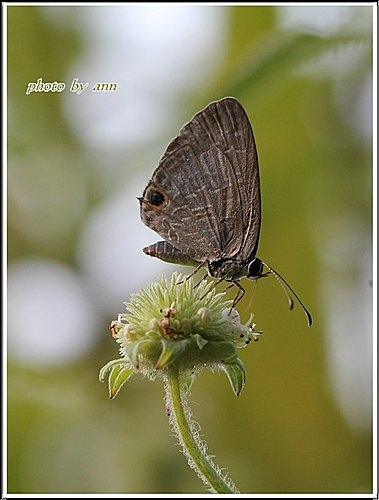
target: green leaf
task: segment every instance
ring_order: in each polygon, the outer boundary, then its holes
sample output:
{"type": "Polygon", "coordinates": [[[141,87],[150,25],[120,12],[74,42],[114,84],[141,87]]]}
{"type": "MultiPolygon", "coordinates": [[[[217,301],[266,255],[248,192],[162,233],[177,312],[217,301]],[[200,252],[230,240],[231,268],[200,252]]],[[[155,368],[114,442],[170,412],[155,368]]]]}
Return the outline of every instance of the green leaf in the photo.
{"type": "Polygon", "coordinates": [[[182,374],[180,381],[180,385],[181,389],[184,393],[188,393],[190,390],[195,379],[195,374],[194,372],[190,372],[184,375],[182,374]]]}
{"type": "Polygon", "coordinates": [[[99,381],[104,383],[107,372],[111,370],[111,368],[118,364],[125,364],[125,361],[122,359],[117,359],[115,360],[110,361],[103,367],[102,367],[99,373],[99,381]]]}
{"type": "Polygon", "coordinates": [[[370,43],[367,37],[359,34],[351,34],[343,35],[339,34],[327,37],[317,35],[301,33],[287,33],[279,37],[274,33],[267,36],[262,50],[258,51],[255,43],[252,44],[251,52],[249,55],[245,54],[243,59],[237,62],[238,65],[234,72],[235,76],[234,79],[225,90],[224,95],[240,95],[246,91],[251,92],[260,84],[265,85],[279,75],[281,78],[290,70],[298,65],[311,60],[328,51],[349,44],[366,43],[370,43]]]}
{"type": "Polygon", "coordinates": [[[164,339],[162,343],[163,348],[156,365],[157,370],[167,366],[175,360],[185,349],[189,342],[188,339],[178,340],[174,340],[172,341],[164,339]]]}
{"type": "Polygon", "coordinates": [[[204,346],[208,343],[208,340],[204,339],[201,335],[197,334],[195,334],[192,336],[196,341],[196,343],[199,349],[202,350],[204,346]]]}
{"type": "Polygon", "coordinates": [[[116,395],[117,395],[121,388],[125,383],[134,373],[133,368],[129,365],[119,363],[119,364],[113,366],[110,374],[108,379],[108,383],[109,393],[110,399],[114,399],[116,395]]]}
{"type": "Polygon", "coordinates": [[[138,370],[139,368],[139,356],[141,349],[141,347],[143,351],[143,346],[150,346],[148,345],[152,343],[147,339],[142,339],[141,341],[135,342],[129,346],[126,352],[127,352],[127,356],[129,360],[135,369],[138,370]]]}
{"type": "Polygon", "coordinates": [[[229,381],[236,396],[237,396],[241,393],[246,381],[246,374],[244,366],[241,360],[237,359],[234,364],[226,365],[222,365],[222,369],[224,370],[228,377],[229,381]]]}

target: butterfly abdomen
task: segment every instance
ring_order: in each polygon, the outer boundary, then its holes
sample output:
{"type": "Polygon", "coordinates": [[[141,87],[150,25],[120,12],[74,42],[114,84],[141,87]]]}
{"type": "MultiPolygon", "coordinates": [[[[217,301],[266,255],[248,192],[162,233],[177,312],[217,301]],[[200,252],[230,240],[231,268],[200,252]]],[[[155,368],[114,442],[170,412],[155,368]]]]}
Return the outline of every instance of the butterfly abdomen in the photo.
{"type": "Polygon", "coordinates": [[[143,248],[144,253],[150,256],[156,257],[166,262],[184,265],[193,266],[197,266],[201,263],[190,258],[189,256],[182,252],[166,241],[160,241],[156,243],[147,247],[143,248]]]}

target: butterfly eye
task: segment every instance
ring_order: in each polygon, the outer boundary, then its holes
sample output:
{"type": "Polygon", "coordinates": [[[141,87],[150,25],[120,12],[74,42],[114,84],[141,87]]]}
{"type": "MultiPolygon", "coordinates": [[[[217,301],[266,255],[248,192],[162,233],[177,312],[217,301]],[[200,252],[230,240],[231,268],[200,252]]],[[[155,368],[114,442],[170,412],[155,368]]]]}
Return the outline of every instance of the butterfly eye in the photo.
{"type": "Polygon", "coordinates": [[[263,264],[261,260],[257,258],[255,258],[248,264],[247,277],[250,279],[257,279],[261,277],[263,273],[263,264]]]}

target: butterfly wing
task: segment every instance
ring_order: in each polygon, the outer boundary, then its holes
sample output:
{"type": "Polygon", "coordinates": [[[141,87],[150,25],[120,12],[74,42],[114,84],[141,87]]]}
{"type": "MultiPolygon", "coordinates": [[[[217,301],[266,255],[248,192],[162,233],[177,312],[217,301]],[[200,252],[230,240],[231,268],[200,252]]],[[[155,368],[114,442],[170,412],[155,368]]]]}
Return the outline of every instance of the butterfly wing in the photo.
{"type": "Polygon", "coordinates": [[[183,126],[178,135],[168,146],[140,200],[141,217],[143,222],[181,252],[197,262],[213,261],[224,258],[231,258],[237,255],[243,260],[255,253],[258,241],[260,225],[260,192],[257,154],[252,129],[244,109],[234,98],[225,98],[211,104],[194,116],[190,122],[183,126]]]}

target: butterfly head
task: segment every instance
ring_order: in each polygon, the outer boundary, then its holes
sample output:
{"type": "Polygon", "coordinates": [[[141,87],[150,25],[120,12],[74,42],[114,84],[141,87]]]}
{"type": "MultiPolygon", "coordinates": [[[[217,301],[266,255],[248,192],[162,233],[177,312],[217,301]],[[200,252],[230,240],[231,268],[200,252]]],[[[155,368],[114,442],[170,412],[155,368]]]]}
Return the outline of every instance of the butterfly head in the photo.
{"type": "Polygon", "coordinates": [[[256,280],[262,277],[266,276],[270,273],[265,273],[263,272],[264,266],[263,262],[258,258],[256,257],[251,261],[250,261],[247,267],[247,270],[246,277],[251,280],[256,280]]]}

